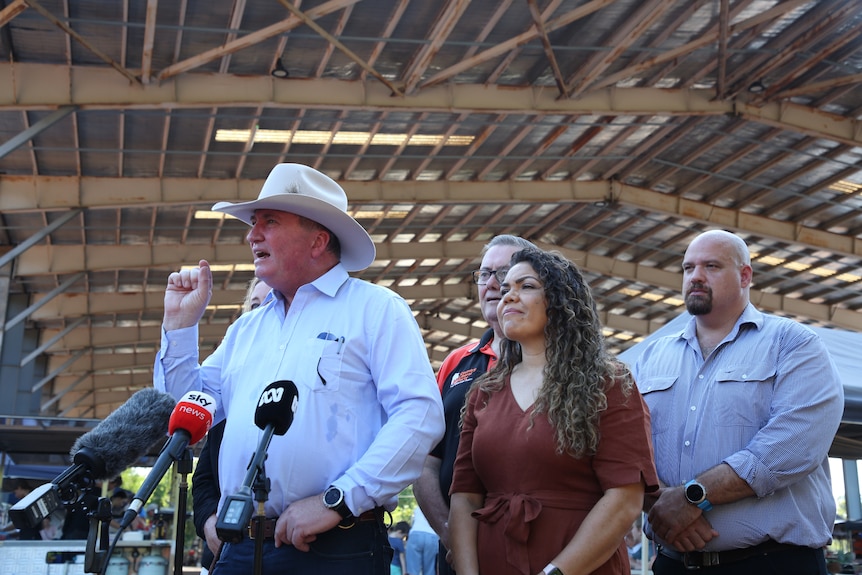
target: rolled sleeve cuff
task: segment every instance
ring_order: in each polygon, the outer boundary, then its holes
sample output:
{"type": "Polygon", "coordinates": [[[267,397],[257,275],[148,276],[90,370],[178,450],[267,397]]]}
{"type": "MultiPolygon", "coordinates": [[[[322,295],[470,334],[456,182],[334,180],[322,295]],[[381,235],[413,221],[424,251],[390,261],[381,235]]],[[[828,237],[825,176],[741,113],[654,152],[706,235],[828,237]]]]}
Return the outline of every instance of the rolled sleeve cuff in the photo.
{"type": "Polygon", "coordinates": [[[759,499],[771,494],[778,488],[768,468],[749,451],[743,450],[732,455],[724,459],[724,463],[728,464],[740,478],[748,484],[759,499]]]}

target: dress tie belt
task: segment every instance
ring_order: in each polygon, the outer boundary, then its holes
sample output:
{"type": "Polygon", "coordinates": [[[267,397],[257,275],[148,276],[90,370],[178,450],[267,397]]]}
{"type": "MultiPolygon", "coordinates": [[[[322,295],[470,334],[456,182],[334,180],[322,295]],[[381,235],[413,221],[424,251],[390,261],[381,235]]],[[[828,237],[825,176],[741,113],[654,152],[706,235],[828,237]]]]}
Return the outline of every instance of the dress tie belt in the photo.
{"type": "Polygon", "coordinates": [[[589,510],[596,502],[595,498],[568,491],[540,491],[527,494],[521,493],[487,493],[483,506],[472,513],[473,517],[482,522],[492,524],[502,522],[505,536],[516,544],[506,546],[506,560],[512,566],[525,573],[530,569],[527,543],[529,539],[531,527],[530,523],[537,518],[544,506],[551,508],[589,510]]]}

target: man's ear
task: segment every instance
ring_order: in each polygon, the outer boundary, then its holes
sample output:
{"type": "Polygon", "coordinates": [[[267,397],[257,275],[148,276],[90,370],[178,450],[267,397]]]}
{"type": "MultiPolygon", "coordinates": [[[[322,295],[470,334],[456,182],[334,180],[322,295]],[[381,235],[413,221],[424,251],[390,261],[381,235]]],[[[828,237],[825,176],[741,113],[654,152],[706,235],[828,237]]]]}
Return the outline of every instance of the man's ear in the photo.
{"type": "Polygon", "coordinates": [[[742,266],[740,274],[741,274],[741,287],[746,288],[750,287],[752,282],[753,274],[753,270],[751,266],[747,264],[742,266]]]}
{"type": "Polygon", "coordinates": [[[311,254],[314,259],[320,258],[327,250],[330,239],[330,232],[324,229],[317,229],[315,233],[311,248],[311,254]]]}

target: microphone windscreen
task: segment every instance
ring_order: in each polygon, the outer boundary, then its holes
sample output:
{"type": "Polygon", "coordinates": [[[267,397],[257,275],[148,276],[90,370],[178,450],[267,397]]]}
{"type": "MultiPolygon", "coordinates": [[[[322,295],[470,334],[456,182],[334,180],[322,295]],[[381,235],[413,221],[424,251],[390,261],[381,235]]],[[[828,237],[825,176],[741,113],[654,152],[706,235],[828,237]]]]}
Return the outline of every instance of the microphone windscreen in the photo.
{"type": "Polygon", "coordinates": [[[261,394],[255,413],[254,422],[261,430],[269,425],[273,425],[273,434],[278,435],[284,435],[292,423],[298,402],[298,389],[292,381],[278,381],[268,385],[261,394]]]}
{"type": "Polygon", "coordinates": [[[190,436],[189,445],[195,444],[205,436],[212,424],[215,411],[215,398],[205,393],[194,391],[187,393],[176,405],[170,417],[168,428],[168,432],[171,436],[179,429],[185,430],[190,436]]]}
{"type": "Polygon", "coordinates": [[[91,470],[95,479],[110,479],[118,475],[147,453],[154,444],[165,437],[170,415],[176,402],[172,396],[152,388],[146,388],[135,393],[122,405],[91,430],[77,439],[69,452],[73,459],[83,450],[89,460],[95,460],[102,464],[94,466],[91,470]]]}

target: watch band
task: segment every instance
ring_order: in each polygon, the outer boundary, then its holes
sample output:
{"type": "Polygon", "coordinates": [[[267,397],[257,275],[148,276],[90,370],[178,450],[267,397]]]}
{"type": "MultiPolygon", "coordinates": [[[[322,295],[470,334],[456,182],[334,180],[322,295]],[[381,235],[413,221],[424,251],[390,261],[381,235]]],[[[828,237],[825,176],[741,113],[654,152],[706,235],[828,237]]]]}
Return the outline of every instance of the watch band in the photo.
{"type": "Polygon", "coordinates": [[[557,567],[550,562],[543,570],[543,575],[563,575],[563,572],[557,567]]]}

